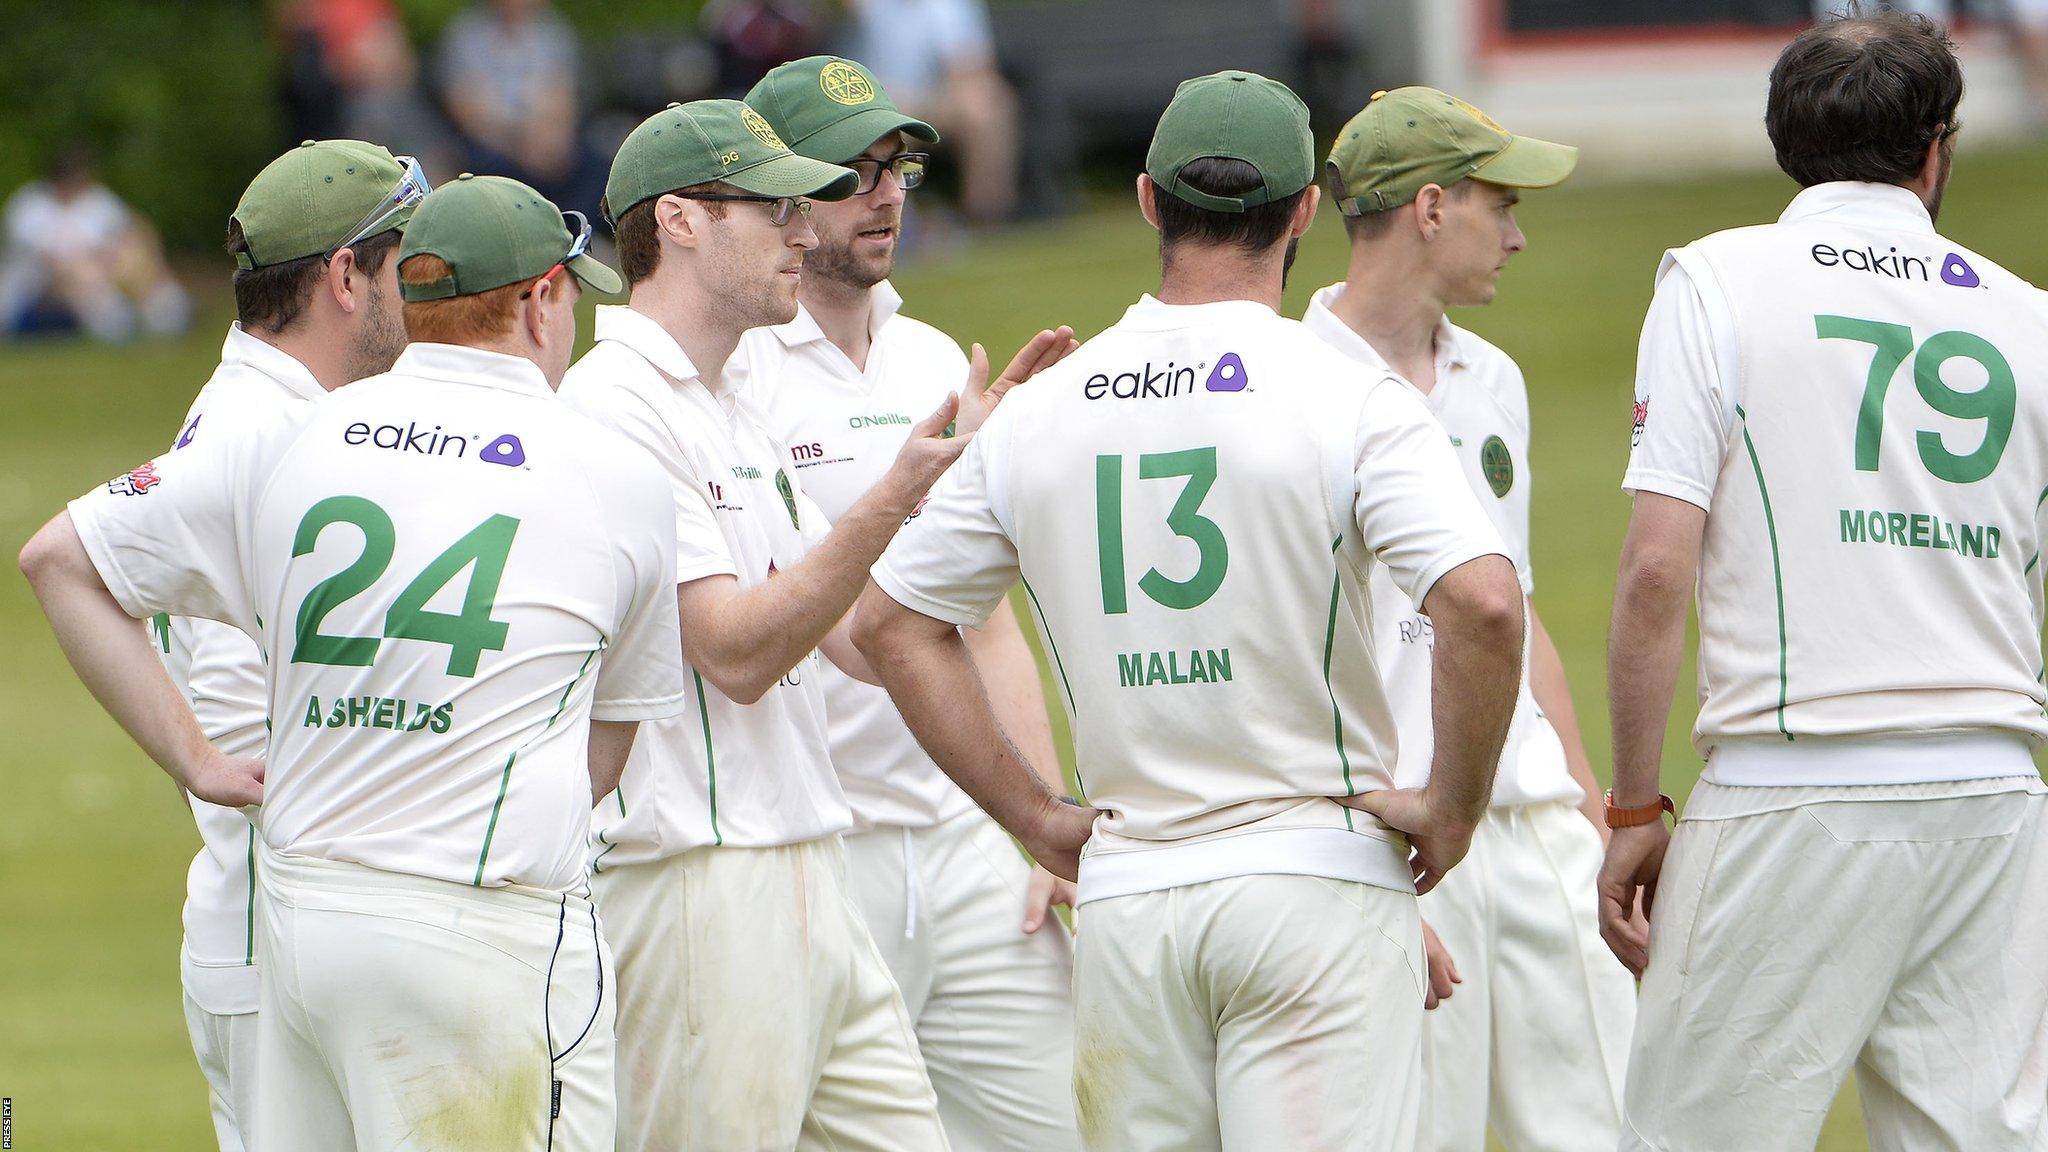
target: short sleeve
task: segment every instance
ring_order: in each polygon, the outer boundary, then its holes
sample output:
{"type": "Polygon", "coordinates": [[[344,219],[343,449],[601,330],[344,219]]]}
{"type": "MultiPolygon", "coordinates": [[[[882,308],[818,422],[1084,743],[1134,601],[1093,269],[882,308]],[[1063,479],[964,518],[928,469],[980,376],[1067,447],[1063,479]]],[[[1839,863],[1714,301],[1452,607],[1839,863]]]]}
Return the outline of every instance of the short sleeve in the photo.
{"type": "Polygon", "coordinates": [[[900,604],[924,615],[953,624],[978,627],[985,623],[1019,578],[1018,552],[995,511],[1004,451],[1014,420],[1004,418],[1010,409],[999,407],[912,516],[870,573],[878,586],[900,604]]]}
{"type": "Polygon", "coordinates": [[[1727,388],[1705,293],[1717,289],[1699,284],[1677,260],[1666,258],[1641,334],[1636,374],[1631,453],[1622,486],[1628,490],[1654,492],[1709,508],[1733,434],[1736,399],[1727,388]]]}
{"type": "Polygon", "coordinates": [[[655,461],[643,458],[617,465],[604,512],[610,518],[615,568],[618,574],[620,610],[600,659],[591,718],[606,721],[652,720],[679,714],[686,702],[676,592],[676,542],[672,530],[670,490],[659,482],[655,461]]]}
{"type": "Polygon", "coordinates": [[[1412,391],[1391,378],[1374,386],[1362,407],[1354,444],[1354,515],[1362,544],[1386,565],[1396,584],[1419,606],[1440,576],[1473,559],[1487,554],[1509,555],[1500,535],[1471,490],[1443,430],[1412,391]]]}
{"type": "Polygon", "coordinates": [[[72,501],[68,509],[92,563],[124,611],[140,619],[160,612],[224,622],[254,635],[259,629],[243,562],[242,523],[253,503],[269,445],[260,442],[288,434],[282,423],[245,419],[227,427],[231,418],[224,411],[207,431],[214,433],[145,463],[72,501]]]}
{"type": "Polygon", "coordinates": [[[641,447],[657,461],[667,478],[673,506],[675,577],[678,584],[718,575],[736,575],[739,570],[712,508],[710,490],[680,440],[648,403],[620,388],[602,386],[595,389],[583,389],[565,397],[578,410],[641,447]]]}

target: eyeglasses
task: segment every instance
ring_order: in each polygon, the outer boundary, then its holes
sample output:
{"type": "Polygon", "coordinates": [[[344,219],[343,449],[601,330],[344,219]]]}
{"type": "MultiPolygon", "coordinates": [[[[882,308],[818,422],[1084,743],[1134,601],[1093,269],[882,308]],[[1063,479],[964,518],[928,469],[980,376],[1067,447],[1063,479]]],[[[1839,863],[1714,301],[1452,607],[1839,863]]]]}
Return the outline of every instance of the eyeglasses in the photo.
{"type": "Polygon", "coordinates": [[[714,193],[674,193],[680,198],[702,201],[718,201],[762,203],[771,205],[770,215],[771,223],[777,227],[787,226],[799,213],[808,220],[813,210],[810,201],[795,197],[777,197],[761,195],[714,193]]]}
{"type": "Polygon", "coordinates": [[[540,285],[549,282],[569,263],[587,252],[592,238],[593,228],[585,215],[577,211],[570,210],[562,212],[565,222],[573,217],[576,223],[578,231],[567,253],[517,297],[521,300],[529,299],[540,285]]]}
{"type": "Polygon", "coordinates": [[[930,158],[929,153],[905,152],[886,159],[862,156],[844,162],[841,166],[853,169],[860,178],[854,195],[863,195],[873,191],[879,184],[881,173],[885,168],[894,173],[902,189],[906,191],[913,190],[922,184],[930,158]]]}
{"type": "Polygon", "coordinates": [[[417,158],[409,156],[395,157],[405,166],[401,179],[388,195],[370,212],[348,238],[334,245],[323,253],[323,262],[331,260],[336,253],[388,229],[402,212],[415,206],[431,191],[431,187],[417,158]]]}

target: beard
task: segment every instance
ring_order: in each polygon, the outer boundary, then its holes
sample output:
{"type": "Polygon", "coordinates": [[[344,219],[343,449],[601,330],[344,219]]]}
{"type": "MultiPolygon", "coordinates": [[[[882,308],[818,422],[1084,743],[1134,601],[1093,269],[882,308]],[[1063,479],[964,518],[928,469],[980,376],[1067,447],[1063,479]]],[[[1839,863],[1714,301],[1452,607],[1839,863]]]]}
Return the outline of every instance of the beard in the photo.
{"type": "Polygon", "coordinates": [[[1282,288],[1286,287],[1289,274],[1295,262],[1298,253],[1299,237],[1289,239],[1284,255],[1282,273],[1282,288]]]}
{"type": "Polygon", "coordinates": [[[1939,215],[1945,191],[1951,172],[1953,145],[1952,141],[1945,142],[1941,150],[1939,167],[1928,206],[1930,222],[1938,222],[1939,215]]]}
{"type": "MultiPolygon", "coordinates": [[[[857,291],[864,291],[887,279],[892,272],[896,246],[893,241],[881,255],[867,256],[856,254],[856,245],[864,243],[857,228],[828,235],[820,230],[818,246],[804,255],[804,275],[832,282],[857,291]]],[[[901,234],[901,214],[889,219],[872,219],[864,223],[868,229],[886,227],[896,229],[897,239],[901,234]]]]}
{"type": "Polygon", "coordinates": [[[389,371],[408,342],[401,312],[393,308],[389,297],[377,279],[371,278],[362,326],[352,342],[346,364],[346,382],[352,382],[389,371]]]}

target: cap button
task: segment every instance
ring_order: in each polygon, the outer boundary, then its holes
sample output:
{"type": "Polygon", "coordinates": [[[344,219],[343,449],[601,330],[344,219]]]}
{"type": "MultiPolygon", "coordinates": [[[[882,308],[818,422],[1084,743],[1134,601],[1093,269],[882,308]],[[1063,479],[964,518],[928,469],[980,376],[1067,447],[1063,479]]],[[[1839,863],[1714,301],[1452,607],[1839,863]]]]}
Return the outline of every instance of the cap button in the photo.
{"type": "Polygon", "coordinates": [[[469,172],[463,172],[456,178],[461,181],[466,181],[474,179],[474,174],[469,172]]]}
{"type": "Polygon", "coordinates": [[[309,148],[315,146],[316,141],[312,139],[306,139],[300,143],[299,147],[304,148],[309,148]]]}
{"type": "Polygon", "coordinates": [[[1379,90],[1372,93],[1370,100],[1376,101],[1387,95],[1387,90],[1379,90]]]}
{"type": "Polygon", "coordinates": [[[665,106],[669,109],[678,109],[684,106],[679,102],[670,102],[665,106]]]}

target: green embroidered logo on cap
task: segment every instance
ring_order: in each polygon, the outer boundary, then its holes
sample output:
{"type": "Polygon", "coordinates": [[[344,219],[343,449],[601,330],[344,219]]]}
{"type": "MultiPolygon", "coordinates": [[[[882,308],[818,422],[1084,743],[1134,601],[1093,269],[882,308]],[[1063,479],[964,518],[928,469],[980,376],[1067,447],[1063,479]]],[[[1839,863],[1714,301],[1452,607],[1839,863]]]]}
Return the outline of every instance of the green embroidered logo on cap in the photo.
{"type": "Polygon", "coordinates": [[[1514,481],[1514,466],[1508,448],[1498,435],[1488,436],[1482,447],[1480,457],[1482,473],[1490,488],[1497,498],[1504,498],[1511,489],[1514,481]]]}
{"type": "Polygon", "coordinates": [[[785,505],[794,528],[801,531],[798,509],[792,485],[785,472],[779,467],[775,479],[776,487],[785,505]]]}
{"type": "Polygon", "coordinates": [[[778,150],[787,150],[786,146],[769,123],[751,108],[741,107],[740,118],[743,124],[751,133],[765,145],[778,150]]]}
{"type": "Polygon", "coordinates": [[[838,104],[856,106],[872,102],[876,97],[876,91],[872,82],[856,68],[842,62],[834,62],[824,67],[819,74],[819,84],[826,96],[838,104]]]}

